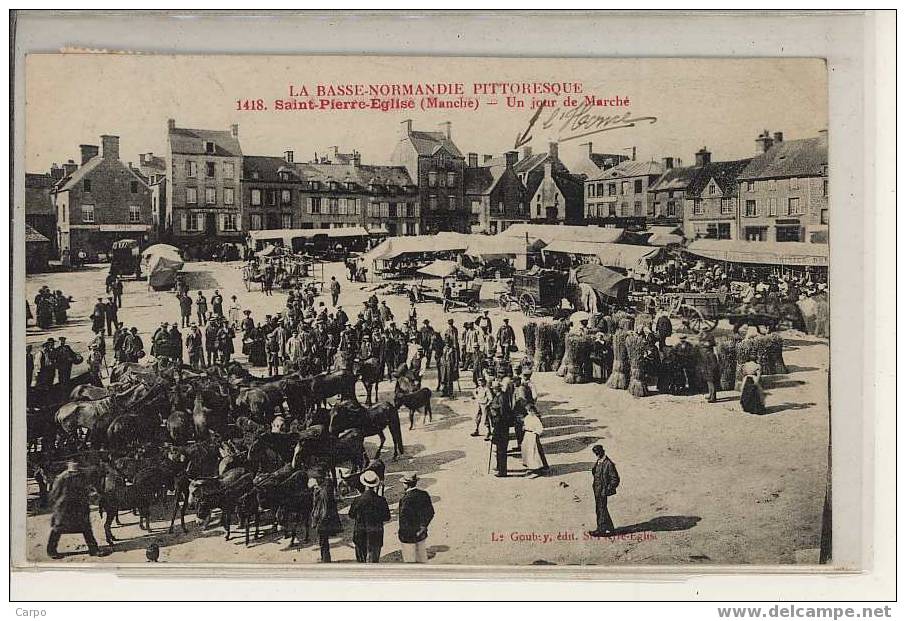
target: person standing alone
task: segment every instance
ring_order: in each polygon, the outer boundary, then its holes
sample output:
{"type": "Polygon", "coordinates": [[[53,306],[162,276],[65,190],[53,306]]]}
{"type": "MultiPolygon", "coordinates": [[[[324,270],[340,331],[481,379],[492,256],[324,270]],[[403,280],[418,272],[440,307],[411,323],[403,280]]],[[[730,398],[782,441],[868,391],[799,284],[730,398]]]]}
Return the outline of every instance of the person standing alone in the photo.
{"type": "Polygon", "coordinates": [[[426,540],[428,535],[427,529],[435,514],[430,495],[426,492],[417,488],[418,478],[416,472],[403,477],[402,482],[405,488],[399,502],[399,529],[398,534],[401,544],[403,561],[407,563],[427,563],[427,558],[426,540]]]}
{"type": "Polygon", "coordinates": [[[340,283],[337,281],[335,276],[332,276],[330,283],[330,292],[332,304],[332,308],[337,306],[341,289],[340,283]]]}
{"type": "Polygon", "coordinates": [[[592,448],[597,460],[592,469],[593,479],[593,491],[595,499],[597,528],[588,534],[599,537],[613,533],[614,525],[608,509],[608,497],[614,495],[620,482],[620,478],[615,465],[605,454],[605,449],[599,443],[592,448]]]}
{"type": "Polygon", "coordinates": [[[386,499],[376,493],[376,489],[380,484],[380,478],[373,470],[367,470],[361,475],[360,479],[365,488],[364,492],[354,500],[349,510],[349,517],[354,520],[353,540],[357,562],[379,563],[383,541],[384,523],[390,520],[391,516],[386,499]]]}

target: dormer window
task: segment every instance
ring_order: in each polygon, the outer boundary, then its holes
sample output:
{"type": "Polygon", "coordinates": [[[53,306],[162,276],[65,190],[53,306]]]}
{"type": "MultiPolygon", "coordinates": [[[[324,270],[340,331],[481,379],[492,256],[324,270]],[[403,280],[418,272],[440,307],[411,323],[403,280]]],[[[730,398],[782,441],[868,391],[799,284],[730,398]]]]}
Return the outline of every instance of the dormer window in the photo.
{"type": "Polygon", "coordinates": [[[319,190],[320,188],[320,182],[316,181],[310,181],[310,186],[312,190],[319,190]]]}
{"type": "Polygon", "coordinates": [[[251,173],[251,177],[254,181],[255,180],[259,179],[259,172],[257,171],[252,171],[251,173]]]}
{"type": "Polygon", "coordinates": [[[353,181],[352,183],[351,181],[346,183],[346,189],[351,191],[354,190],[355,185],[353,181]]]}
{"type": "Polygon", "coordinates": [[[279,176],[280,181],[286,182],[290,180],[290,178],[289,173],[285,171],[280,171],[279,176]]]}
{"type": "Polygon", "coordinates": [[[336,182],[331,181],[329,186],[329,190],[334,191],[338,189],[338,183],[336,182]]]}
{"type": "Polygon", "coordinates": [[[211,154],[215,153],[215,143],[211,141],[206,141],[205,144],[205,152],[209,154],[211,154]]]}

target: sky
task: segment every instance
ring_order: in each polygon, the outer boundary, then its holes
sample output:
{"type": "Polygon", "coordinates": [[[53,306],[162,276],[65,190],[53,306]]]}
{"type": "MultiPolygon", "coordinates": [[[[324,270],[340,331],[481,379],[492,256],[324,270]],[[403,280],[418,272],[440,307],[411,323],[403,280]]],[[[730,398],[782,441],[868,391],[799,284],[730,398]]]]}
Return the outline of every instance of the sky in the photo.
{"type": "Polygon", "coordinates": [[[316,84],[463,83],[469,96],[474,82],[581,82],[583,95],[628,97],[632,105],[622,108],[592,108],[589,114],[655,117],[658,121],[561,141],[582,132],[545,130],[540,125],[552,109],[543,110],[527,144],[537,152],[559,137],[561,157],[569,166],[590,139],[596,152],[630,153],[635,146],[638,159],[678,157],[685,163],[694,162],[694,153],[706,145],[715,161],[750,157],[756,153],[755,137],[763,130],[782,131],[787,139],[811,137],[827,127],[827,75],[821,59],[522,59],[426,57],[212,56],[168,56],[112,54],[29,54],[26,63],[26,171],[47,171],[52,163],[79,159],[79,144],[99,144],[100,134],[120,135],[121,160],[137,163],[141,152],[166,153],[167,119],[174,118],[178,127],[226,129],[236,122],[244,155],[278,155],[293,149],[297,161],[308,160],[336,145],[345,153],[357,148],[364,163],[388,164],[404,119],[412,119],[414,129],[437,131],[441,122],[451,121],[453,139],[463,153],[498,154],[510,149],[528,125],[535,111],[490,104],[480,96],[478,110],[406,110],[274,111],[273,100],[288,98],[289,85],[305,85],[313,95],[316,84]],[[263,99],[268,111],[237,111],[237,100],[263,99]]]}

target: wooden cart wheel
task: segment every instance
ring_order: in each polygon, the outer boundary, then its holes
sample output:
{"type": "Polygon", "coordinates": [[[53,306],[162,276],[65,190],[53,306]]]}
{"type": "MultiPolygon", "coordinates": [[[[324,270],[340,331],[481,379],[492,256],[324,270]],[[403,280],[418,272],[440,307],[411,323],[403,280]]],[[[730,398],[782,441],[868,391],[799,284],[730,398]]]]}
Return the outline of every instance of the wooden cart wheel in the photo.
{"type": "Polygon", "coordinates": [[[524,314],[529,315],[534,315],[535,311],[536,301],[533,295],[529,293],[523,293],[519,298],[519,305],[524,314]]]}
{"type": "Polygon", "coordinates": [[[709,332],[714,330],[717,326],[718,320],[714,318],[706,318],[702,317],[702,324],[699,331],[709,332]]]}

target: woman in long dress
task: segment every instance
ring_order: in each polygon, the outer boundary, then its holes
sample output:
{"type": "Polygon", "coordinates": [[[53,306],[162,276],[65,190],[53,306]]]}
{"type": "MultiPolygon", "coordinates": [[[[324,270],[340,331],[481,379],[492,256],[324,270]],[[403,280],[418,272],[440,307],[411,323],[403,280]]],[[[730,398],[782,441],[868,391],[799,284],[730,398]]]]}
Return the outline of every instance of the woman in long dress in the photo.
{"type": "Polygon", "coordinates": [[[743,378],[741,391],[740,402],[743,411],[754,414],[765,414],[765,401],[764,392],[760,384],[761,368],[757,363],[751,361],[745,363],[742,367],[743,378]]]}
{"type": "Polygon", "coordinates": [[[529,404],[526,409],[526,414],[523,420],[523,428],[524,434],[521,449],[523,463],[527,470],[527,478],[538,478],[543,470],[547,468],[547,463],[540,440],[543,430],[543,425],[533,404],[529,404]]]}

